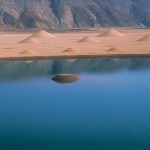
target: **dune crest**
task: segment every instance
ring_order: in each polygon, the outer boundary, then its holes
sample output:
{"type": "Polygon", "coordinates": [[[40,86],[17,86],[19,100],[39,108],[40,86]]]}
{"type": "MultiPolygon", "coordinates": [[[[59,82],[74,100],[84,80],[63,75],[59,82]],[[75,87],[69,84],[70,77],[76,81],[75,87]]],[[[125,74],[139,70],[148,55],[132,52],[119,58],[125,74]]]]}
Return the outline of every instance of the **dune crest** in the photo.
{"type": "Polygon", "coordinates": [[[88,36],[78,41],[79,42],[99,42],[99,41],[91,37],[88,36]]]}
{"type": "Polygon", "coordinates": [[[30,37],[29,37],[24,40],[19,42],[21,44],[29,44],[38,43],[40,42],[35,39],[30,37]]]}
{"type": "Polygon", "coordinates": [[[43,30],[41,30],[31,35],[30,37],[39,38],[52,38],[57,37],[43,30]]]}
{"type": "Polygon", "coordinates": [[[78,53],[79,51],[75,49],[71,48],[69,48],[63,51],[64,52],[69,52],[78,53]]]}
{"type": "Polygon", "coordinates": [[[113,47],[109,49],[106,51],[111,52],[115,52],[116,51],[117,52],[121,50],[122,49],[120,49],[116,47],[113,47]]]}
{"type": "Polygon", "coordinates": [[[118,31],[113,29],[110,29],[105,32],[97,36],[100,37],[117,37],[124,36],[126,35],[118,31]]]}
{"type": "Polygon", "coordinates": [[[150,39],[149,35],[145,35],[145,36],[137,40],[138,42],[142,42],[149,41],[150,39]]]}
{"type": "Polygon", "coordinates": [[[18,54],[28,55],[32,55],[37,54],[33,51],[29,50],[25,50],[21,52],[18,54]]]}

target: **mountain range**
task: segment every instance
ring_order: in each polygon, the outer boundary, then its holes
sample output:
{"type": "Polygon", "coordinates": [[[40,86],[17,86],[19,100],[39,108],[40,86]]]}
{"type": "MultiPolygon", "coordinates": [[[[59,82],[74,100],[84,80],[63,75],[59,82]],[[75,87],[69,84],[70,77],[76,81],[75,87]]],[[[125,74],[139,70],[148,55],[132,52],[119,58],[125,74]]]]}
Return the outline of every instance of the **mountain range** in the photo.
{"type": "Polygon", "coordinates": [[[139,26],[146,27],[150,26],[150,0],[0,0],[0,27],[23,28],[54,28],[52,29],[59,28],[76,28],[99,27],[108,27],[112,26],[123,27],[135,27],[139,26]]]}

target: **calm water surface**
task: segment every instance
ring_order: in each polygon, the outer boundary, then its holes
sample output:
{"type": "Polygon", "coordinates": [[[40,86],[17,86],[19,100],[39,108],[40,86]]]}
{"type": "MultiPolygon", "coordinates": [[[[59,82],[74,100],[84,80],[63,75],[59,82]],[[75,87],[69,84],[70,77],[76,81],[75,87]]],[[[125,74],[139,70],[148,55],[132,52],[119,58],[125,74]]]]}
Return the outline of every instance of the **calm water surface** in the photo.
{"type": "Polygon", "coordinates": [[[106,58],[101,59],[91,59],[69,60],[44,60],[29,62],[0,62],[0,150],[80,150],[78,149],[85,150],[134,150],[149,150],[150,148],[150,59],[146,58],[135,58],[115,60],[106,58]],[[80,80],[70,84],[60,84],[51,80],[51,77],[60,73],[70,73],[80,76],[80,80]]]}

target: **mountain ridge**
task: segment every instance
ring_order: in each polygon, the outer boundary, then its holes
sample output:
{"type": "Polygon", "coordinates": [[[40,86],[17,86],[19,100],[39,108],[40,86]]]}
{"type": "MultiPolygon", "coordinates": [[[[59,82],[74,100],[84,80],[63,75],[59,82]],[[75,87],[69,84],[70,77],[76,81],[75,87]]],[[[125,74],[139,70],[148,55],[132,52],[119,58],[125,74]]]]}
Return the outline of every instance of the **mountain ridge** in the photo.
{"type": "Polygon", "coordinates": [[[112,26],[123,27],[148,26],[150,26],[150,1],[146,0],[106,0],[0,0],[0,27],[24,28],[54,28],[52,29],[59,28],[76,28],[97,27],[108,27],[112,26]]]}

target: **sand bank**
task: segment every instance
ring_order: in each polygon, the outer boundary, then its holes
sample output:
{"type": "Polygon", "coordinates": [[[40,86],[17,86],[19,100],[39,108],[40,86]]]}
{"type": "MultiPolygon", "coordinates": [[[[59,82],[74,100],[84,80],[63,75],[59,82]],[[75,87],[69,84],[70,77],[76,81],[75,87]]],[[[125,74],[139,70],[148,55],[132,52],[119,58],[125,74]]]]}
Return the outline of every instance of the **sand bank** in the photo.
{"type": "Polygon", "coordinates": [[[62,33],[54,33],[52,34],[42,30],[38,32],[34,33],[11,33],[5,32],[7,33],[0,34],[0,60],[23,60],[38,59],[61,58],[66,58],[70,59],[96,57],[150,57],[150,44],[149,40],[150,30],[148,29],[134,29],[122,28],[108,29],[102,28],[104,29],[98,29],[93,31],[91,30],[75,32],[73,31],[62,33]]]}

